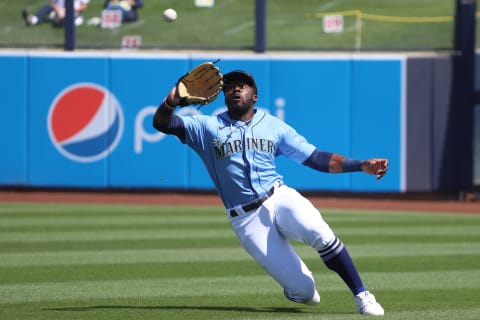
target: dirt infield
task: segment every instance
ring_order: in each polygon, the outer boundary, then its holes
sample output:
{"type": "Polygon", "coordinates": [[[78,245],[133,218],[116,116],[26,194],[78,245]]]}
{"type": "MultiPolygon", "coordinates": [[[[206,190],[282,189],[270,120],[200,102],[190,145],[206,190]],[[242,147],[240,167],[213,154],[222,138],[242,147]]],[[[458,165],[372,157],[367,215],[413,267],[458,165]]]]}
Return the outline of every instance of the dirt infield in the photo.
{"type": "MultiPolygon", "coordinates": [[[[74,192],[70,191],[66,192],[56,191],[0,191],[0,202],[23,202],[46,203],[87,203],[110,204],[133,204],[156,205],[193,205],[197,206],[216,205],[221,206],[222,204],[219,198],[216,194],[180,193],[171,193],[161,192],[157,193],[121,192],[74,192]]],[[[374,210],[395,210],[410,211],[443,212],[471,213],[480,214],[480,201],[463,201],[439,199],[422,200],[400,199],[375,199],[364,197],[339,197],[310,195],[306,195],[313,203],[317,207],[321,209],[339,209],[344,208],[351,209],[374,210]]]]}

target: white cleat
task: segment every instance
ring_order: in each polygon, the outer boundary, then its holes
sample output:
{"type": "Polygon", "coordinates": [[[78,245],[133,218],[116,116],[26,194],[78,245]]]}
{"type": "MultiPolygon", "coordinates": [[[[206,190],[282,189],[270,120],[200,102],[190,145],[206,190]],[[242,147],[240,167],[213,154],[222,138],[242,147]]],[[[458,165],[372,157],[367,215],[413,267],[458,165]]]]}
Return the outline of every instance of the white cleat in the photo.
{"type": "Polygon", "coordinates": [[[355,296],[355,302],[357,309],[358,313],[365,315],[380,316],[384,316],[384,310],[380,304],[376,300],[373,294],[372,295],[369,291],[365,291],[360,293],[355,296]]]}

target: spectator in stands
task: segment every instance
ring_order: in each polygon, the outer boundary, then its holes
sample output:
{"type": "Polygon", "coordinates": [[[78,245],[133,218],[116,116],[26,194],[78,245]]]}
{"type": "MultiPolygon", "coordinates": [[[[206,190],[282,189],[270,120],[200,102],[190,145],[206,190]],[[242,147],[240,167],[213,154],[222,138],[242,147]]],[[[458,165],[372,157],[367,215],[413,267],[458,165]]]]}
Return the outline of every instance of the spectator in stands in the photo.
{"type": "Polygon", "coordinates": [[[122,22],[131,22],[139,20],[138,9],[142,8],[144,4],[142,0],[105,0],[103,8],[106,10],[121,10],[122,14],[122,22]]]}
{"type": "MultiPolygon", "coordinates": [[[[34,15],[30,13],[25,9],[22,10],[22,15],[25,22],[28,26],[33,26],[38,24],[44,21],[50,20],[54,26],[60,27],[64,25],[65,13],[65,0],[49,0],[49,3],[40,8],[40,10],[34,15]]],[[[74,0],[75,19],[75,23],[77,26],[82,24],[84,20],[81,13],[87,9],[90,0],[74,0]]]]}

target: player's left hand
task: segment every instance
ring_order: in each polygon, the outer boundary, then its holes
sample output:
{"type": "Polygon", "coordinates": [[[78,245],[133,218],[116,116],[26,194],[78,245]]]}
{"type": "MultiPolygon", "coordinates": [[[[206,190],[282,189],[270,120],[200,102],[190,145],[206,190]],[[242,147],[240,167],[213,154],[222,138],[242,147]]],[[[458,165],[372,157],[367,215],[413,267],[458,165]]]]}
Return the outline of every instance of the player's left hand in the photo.
{"type": "Polygon", "coordinates": [[[205,62],[195,67],[179,79],[176,85],[177,93],[180,98],[179,103],[180,106],[196,105],[205,105],[215,100],[223,88],[223,78],[219,68],[215,65],[216,61],[214,62],[205,62]]]}
{"type": "Polygon", "coordinates": [[[371,159],[365,160],[363,164],[362,165],[362,171],[368,174],[372,174],[376,175],[377,180],[381,179],[387,172],[388,168],[388,159],[373,158],[371,159]]]}

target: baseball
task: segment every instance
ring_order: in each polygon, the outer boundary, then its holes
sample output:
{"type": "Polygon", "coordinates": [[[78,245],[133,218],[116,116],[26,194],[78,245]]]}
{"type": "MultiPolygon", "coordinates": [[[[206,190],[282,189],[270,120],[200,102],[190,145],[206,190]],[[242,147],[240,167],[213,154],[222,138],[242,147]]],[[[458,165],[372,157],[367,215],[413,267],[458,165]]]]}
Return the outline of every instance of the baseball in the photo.
{"type": "Polygon", "coordinates": [[[164,20],[167,22],[174,22],[177,18],[177,12],[173,9],[169,8],[171,9],[166,9],[163,13],[164,20]]]}

